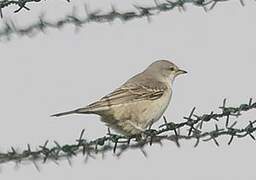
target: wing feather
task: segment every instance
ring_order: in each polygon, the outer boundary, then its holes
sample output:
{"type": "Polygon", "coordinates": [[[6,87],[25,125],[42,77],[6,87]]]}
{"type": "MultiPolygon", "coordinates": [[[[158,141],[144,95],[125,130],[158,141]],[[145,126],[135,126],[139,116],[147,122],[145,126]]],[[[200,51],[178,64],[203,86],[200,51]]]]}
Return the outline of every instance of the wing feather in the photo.
{"type": "Polygon", "coordinates": [[[117,89],[111,93],[105,96],[98,101],[87,106],[87,108],[94,109],[105,109],[112,106],[123,104],[131,103],[139,101],[146,100],[150,101],[158,99],[162,96],[167,88],[166,86],[161,85],[161,86],[158,85],[152,86],[138,85],[132,84],[134,85],[125,85],[117,89]]]}

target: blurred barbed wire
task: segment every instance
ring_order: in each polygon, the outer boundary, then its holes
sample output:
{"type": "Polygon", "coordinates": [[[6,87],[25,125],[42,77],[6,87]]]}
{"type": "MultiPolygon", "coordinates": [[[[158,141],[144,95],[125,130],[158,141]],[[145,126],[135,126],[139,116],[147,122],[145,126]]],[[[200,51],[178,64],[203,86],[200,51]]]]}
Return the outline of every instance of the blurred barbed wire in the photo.
{"type": "MultiPolygon", "coordinates": [[[[18,9],[17,9],[13,12],[16,13],[20,12],[22,9],[29,10],[31,9],[27,7],[27,4],[30,3],[37,3],[43,1],[41,0],[0,0],[0,17],[3,18],[3,14],[2,9],[7,8],[7,7],[12,5],[17,6],[18,6],[18,9]]],[[[68,2],[70,2],[70,0],[65,0],[68,2]]]]}
{"type": "Polygon", "coordinates": [[[39,145],[35,150],[32,150],[30,145],[28,144],[26,149],[22,151],[18,151],[12,146],[11,150],[5,153],[0,153],[0,164],[12,161],[19,163],[23,161],[31,161],[39,171],[37,162],[40,160],[45,163],[46,161],[51,160],[57,163],[58,160],[65,158],[70,162],[70,158],[79,154],[86,155],[85,161],[86,160],[91,157],[92,159],[97,154],[104,154],[109,151],[113,151],[116,156],[119,156],[127,150],[132,149],[140,149],[146,157],[147,154],[144,148],[147,145],[158,144],[162,144],[163,140],[172,141],[180,148],[180,140],[189,140],[196,139],[194,146],[195,147],[199,146],[199,142],[204,142],[213,141],[218,147],[219,145],[218,138],[222,136],[229,136],[228,146],[233,142],[234,138],[244,138],[248,136],[252,138],[253,141],[255,141],[253,134],[256,130],[256,125],[255,127],[256,120],[248,121],[248,124],[242,128],[236,128],[237,120],[231,120],[231,117],[237,117],[241,116],[243,112],[256,109],[256,102],[252,102],[251,98],[247,104],[242,104],[237,107],[226,106],[226,100],[225,98],[220,108],[222,112],[218,113],[212,112],[208,114],[198,115],[195,112],[195,106],[186,118],[184,117],[185,122],[179,123],[167,122],[167,119],[163,116],[164,122],[158,129],[147,129],[144,133],[128,137],[115,134],[113,134],[109,129],[107,135],[91,140],[87,140],[84,136],[85,130],[83,130],[75,143],[62,145],[56,141],[53,141],[52,147],[49,147],[49,139],[43,145],[39,145]],[[215,122],[213,130],[203,130],[203,124],[208,122],[215,122]],[[220,120],[224,120],[222,127],[220,129],[220,120]]]}
{"type": "MultiPolygon", "coordinates": [[[[145,6],[138,5],[134,5],[135,10],[128,10],[121,12],[116,7],[112,5],[110,11],[106,12],[102,10],[89,11],[87,5],[84,6],[85,12],[84,17],[78,17],[76,8],[73,8],[72,12],[66,15],[62,18],[58,19],[54,21],[47,20],[44,15],[39,16],[39,20],[28,25],[21,27],[16,24],[11,20],[7,20],[3,21],[2,26],[0,30],[0,39],[11,40],[11,35],[15,34],[19,36],[32,36],[40,32],[44,32],[48,28],[61,29],[66,25],[71,24],[75,26],[75,29],[81,28],[82,26],[92,22],[99,23],[113,22],[114,20],[119,19],[124,22],[140,18],[145,18],[150,21],[151,16],[157,15],[162,12],[165,12],[173,10],[177,8],[180,11],[186,11],[185,4],[191,4],[195,6],[203,8],[206,12],[214,8],[217,4],[223,2],[230,1],[232,0],[178,0],[174,1],[166,0],[162,2],[158,0],[154,0],[153,5],[145,6]]],[[[19,8],[14,12],[18,12],[22,9],[30,10],[26,5],[26,4],[30,2],[39,2],[42,0],[19,0],[15,1],[7,0],[2,0],[0,3],[0,14],[2,14],[2,9],[12,4],[19,6],[19,8]]],[[[243,0],[238,0],[243,7],[244,5],[243,0]]]]}

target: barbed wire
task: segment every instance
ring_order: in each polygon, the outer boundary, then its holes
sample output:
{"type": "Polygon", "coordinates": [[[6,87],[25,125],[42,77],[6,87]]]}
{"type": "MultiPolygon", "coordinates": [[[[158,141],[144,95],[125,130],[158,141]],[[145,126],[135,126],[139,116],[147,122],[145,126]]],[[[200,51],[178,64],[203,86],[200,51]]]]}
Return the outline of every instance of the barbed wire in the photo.
{"type": "Polygon", "coordinates": [[[243,112],[256,109],[256,102],[252,102],[251,98],[247,104],[242,104],[237,107],[230,107],[226,106],[226,100],[225,98],[221,107],[220,106],[221,112],[217,113],[212,112],[208,114],[196,115],[194,107],[187,117],[184,117],[185,121],[180,123],[167,122],[166,118],[163,116],[164,122],[158,129],[149,129],[141,134],[128,137],[112,133],[109,129],[107,135],[93,140],[88,140],[84,137],[85,131],[83,129],[75,143],[71,144],[60,145],[57,141],[53,141],[52,147],[48,147],[49,141],[48,139],[43,145],[39,145],[37,149],[32,150],[30,144],[27,145],[27,149],[19,152],[12,146],[11,150],[5,153],[0,153],[0,164],[12,161],[19,163],[23,161],[31,161],[35,166],[38,169],[37,161],[41,160],[44,163],[49,160],[53,160],[55,162],[64,158],[68,159],[70,162],[70,158],[79,154],[86,155],[86,160],[91,157],[94,158],[95,155],[101,153],[102,155],[111,150],[115,155],[119,156],[129,149],[140,149],[146,157],[148,155],[144,149],[145,145],[151,145],[157,143],[162,144],[163,139],[174,142],[179,148],[180,146],[179,140],[190,140],[195,139],[196,141],[194,147],[198,146],[200,142],[204,142],[213,141],[218,147],[219,145],[218,138],[222,136],[229,136],[228,146],[233,142],[234,138],[244,138],[248,136],[252,138],[255,141],[253,134],[256,130],[256,125],[255,127],[256,120],[250,121],[248,123],[244,128],[236,128],[237,120],[230,124],[231,117],[237,117],[241,116],[243,112]],[[219,122],[221,119],[226,121],[224,127],[220,128],[218,124],[215,124],[215,128],[210,131],[203,131],[203,124],[214,121],[219,122]],[[186,133],[180,133],[183,128],[186,128],[186,133]]]}
{"type": "MultiPolygon", "coordinates": [[[[23,9],[27,10],[28,11],[31,9],[27,7],[27,4],[30,3],[37,3],[43,1],[41,0],[15,0],[17,1],[13,0],[0,0],[0,17],[3,18],[3,14],[2,9],[7,8],[9,6],[13,5],[18,6],[18,9],[15,10],[14,13],[18,13],[19,12],[23,9]]],[[[70,0],[65,0],[68,2],[70,2],[70,0]]]]}
{"type": "MultiPolygon", "coordinates": [[[[176,9],[176,8],[180,11],[185,11],[185,4],[191,4],[195,6],[203,8],[206,12],[213,9],[217,3],[231,1],[229,0],[178,0],[174,1],[166,0],[163,3],[158,0],[154,0],[154,4],[149,6],[134,5],[135,9],[133,10],[127,10],[123,12],[119,11],[115,6],[111,5],[111,10],[107,12],[103,12],[102,10],[89,11],[87,5],[85,5],[85,13],[84,17],[78,17],[76,8],[73,8],[72,12],[59,19],[54,21],[46,20],[44,15],[39,16],[39,20],[23,27],[18,27],[13,21],[9,20],[5,20],[2,25],[3,27],[0,31],[0,39],[11,40],[11,35],[15,34],[19,36],[32,36],[40,32],[45,32],[46,28],[60,29],[67,25],[71,24],[75,26],[75,29],[77,29],[92,22],[99,23],[109,23],[114,21],[118,19],[124,22],[140,18],[144,18],[146,17],[149,22],[151,17],[157,15],[162,12],[167,12],[176,9]]],[[[41,0],[20,0],[14,1],[7,0],[3,1],[0,1],[0,10],[6,7],[11,4],[19,5],[19,9],[15,11],[17,12],[23,9],[28,9],[25,5],[29,2],[38,2],[41,0]]],[[[244,6],[243,0],[239,0],[242,6],[244,6]]]]}

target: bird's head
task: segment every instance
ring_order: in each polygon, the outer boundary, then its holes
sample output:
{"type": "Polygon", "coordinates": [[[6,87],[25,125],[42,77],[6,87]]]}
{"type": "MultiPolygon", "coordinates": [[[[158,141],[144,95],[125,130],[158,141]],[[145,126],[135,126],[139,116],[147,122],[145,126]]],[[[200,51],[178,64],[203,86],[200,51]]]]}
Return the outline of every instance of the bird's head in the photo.
{"type": "Polygon", "coordinates": [[[178,66],[171,62],[167,60],[159,60],[154,62],[153,62],[145,71],[155,75],[160,79],[158,80],[165,80],[163,81],[169,80],[167,81],[171,80],[172,81],[179,75],[187,73],[186,71],[179,68],[178,66]]]}

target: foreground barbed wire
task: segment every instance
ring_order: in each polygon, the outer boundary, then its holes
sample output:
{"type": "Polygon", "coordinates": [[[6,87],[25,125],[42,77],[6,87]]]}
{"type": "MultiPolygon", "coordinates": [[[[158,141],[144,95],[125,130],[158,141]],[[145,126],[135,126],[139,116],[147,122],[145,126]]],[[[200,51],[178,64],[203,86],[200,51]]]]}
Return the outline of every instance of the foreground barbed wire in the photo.
{"type": "MultiPolygon", "coordinates": [[[[15,34],[19,36],[32,36],[40,32],[45,32],[46,28],[60,29],[67,25],[73,24],[76,29],[80,28],[84,25],[88,24],[92,22],[99,23],[113,22],[114,20],[119,19],[124,22],[140,18],[144,18],[146,17],[149,22],[151,16],[157,15],[162,12],[170,11],[176,9],[176,8],[181,11],[185,11],[185,4],[191,4],[195,6],[203,8],[206,11],[213,9],[218,3],[223,2],[232,1],[230,0],[178,0],[174,1],[166,0],[163,2],[157,1],[159,0],[154,0],[154,4],[149,6],[134,5],[135,9],[122,12],[116,9],[113,5],[110,11],[106,12],[99,10],[93,11],[89,11],[87,6],[85,4],[85,13],[84,17],[79,17],[75,8],[73,10],[70,14],[65,15],[64,17],[54,21],[47,20],[44,15],[39,16],[39,20],[29,25],[21,27],[17,26],[13,21],[9,20],[4,21],[0,30],[0,39],[10,40],[11,36],[15,34]]],[[[2,14],[2,9],[6,7],[11,4],[14,4],[19,6],[18,12],[22,9],[29,9],[25,6],[29,1],[38,2],[41,0],[20,0],[14,1],[7,0],[3,1],[0,1],[0,14],[2,14]]],[[[243,0],[238,0],[243,7],[244,5],[243,0]]]]}
{"type": "Polygon", "coordinates": [[[247,104],[242,104],[237,107],[230,107],[226,106],[226,100],[225,98],[221,107],[220,106],[221,112],[217,113],[212,112],[208,114],[198,115],[195,114],[195,108],[193,108],[188,117],[184,117],[185,121],[181,123],[168,122],[164,116],[164,124],[161,125],[158,130],[154,129],[150,129],[141,134],[129,137],[127,137],[111,133],[109,129],[107,135],[93,140],[87,140],[84,136],[85,130],[82,131],[75,143],[71,144],[60,145],[57,141],[53,141],[53,144],[50,148],[48,139],[43,145],[39,145],[37,149],[32,150],[30,144],[27,145],[27,149],[20,152],[16,151],[12,146],[10,151],[5,153],[0,153],[0,163],[4,163],[12,161],[18,163],[24,161],[32,161],[37,169],[37,161],[41,160],[43,162],[50,160],[57,161],[67,157],[68,161],[70,157],[80,154],[86,155],[86,159],[100,153],[103,154],[109,151],[113,151],[118,157],[127,150],[132,149],[140,149],[146,157],[147,154],[143,148],[147,145],[151,145],[157,143],[161,144],[163,140],[173,141],[179,148],[180,144],[179,141],[183,139],[186,140],[190,140],[195,139],[196,141],[194,146],[197,147],[201,141],[202,142],[213,141],[218,147],[219,145],[217,139],[221,136],[229,136],[230,138],[228,142],[229,146],[231,144],[234,138],[244,138],[248,136],[252,138],[255,141],[253,134],[256,130],[256,126],[254,126],[256,120],[247,122],[249,123],[243,128],[235,128],[237,121],[230,123],[232,117],[237,117],[241,116],[243,112],[256,109],[256,102],[252,102],[251,98],[247,104]],[[226,121],[224,127],[220,128],[218,124],[215,124],[215,128],[210,131],[203,131],[203,124],[214,121],[219,122],[221,119],[226,121]],[[185,128],[189,130],[182,134],[181,130],[185,128]]]}

